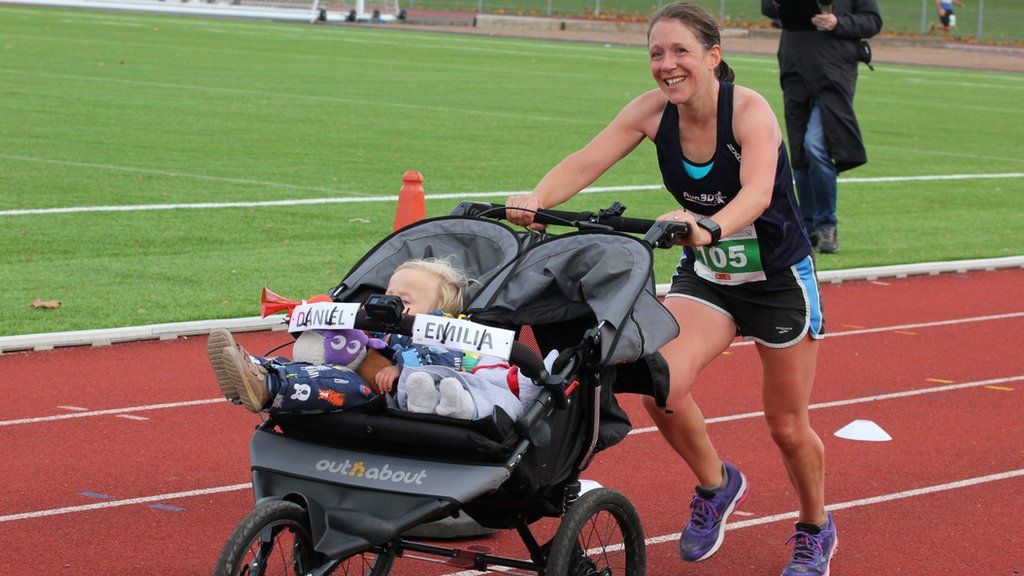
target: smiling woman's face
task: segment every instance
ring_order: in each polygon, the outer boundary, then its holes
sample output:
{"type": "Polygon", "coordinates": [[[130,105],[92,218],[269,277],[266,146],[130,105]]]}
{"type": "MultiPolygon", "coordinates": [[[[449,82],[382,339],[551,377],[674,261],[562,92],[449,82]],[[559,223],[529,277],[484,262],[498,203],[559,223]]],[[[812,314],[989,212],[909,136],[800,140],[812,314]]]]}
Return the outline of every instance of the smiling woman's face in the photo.
{"type": "Polygon", "coordinates": [[[710,50],[705,48],[691,29],[678,19],[663,19],[653,25],[649,37],[650,70],[659,87],[673,104],[683,104],[706,85],[708,81],[715,78],[714,71],[721,59],[720,48],[716,45],[710,50]]]}

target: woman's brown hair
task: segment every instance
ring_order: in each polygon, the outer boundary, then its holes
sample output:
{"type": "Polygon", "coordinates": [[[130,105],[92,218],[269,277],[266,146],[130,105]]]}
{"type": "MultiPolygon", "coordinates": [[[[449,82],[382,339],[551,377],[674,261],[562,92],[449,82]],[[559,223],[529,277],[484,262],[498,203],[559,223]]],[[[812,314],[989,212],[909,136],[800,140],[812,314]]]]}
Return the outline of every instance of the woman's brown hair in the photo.
{"type": "MultiPolygon", "coordinates": [[[[721,45],[721,38],[719,28],[714,18],[707,12],[701,8],[688,2],[674,2],[664,6],[651,15],[647,34],[649,39],[651,30],[657,21],[672,19],[678,20],[688,27],[707,50],[716,45],[721,45]]],[[[714,72],[718,80],[726,82],[733,82],[735,78],[735,72],[722,59],[714,72]]]]}

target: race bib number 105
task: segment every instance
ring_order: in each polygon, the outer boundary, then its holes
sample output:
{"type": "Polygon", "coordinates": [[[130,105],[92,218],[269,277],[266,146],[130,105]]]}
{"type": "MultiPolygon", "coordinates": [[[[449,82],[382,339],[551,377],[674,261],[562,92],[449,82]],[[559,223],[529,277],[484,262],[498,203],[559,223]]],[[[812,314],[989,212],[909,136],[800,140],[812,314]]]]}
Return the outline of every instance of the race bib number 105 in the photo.
{"type": "Polygon", "coordinates": [[[719,244],[712,246],[700,246],[694,248],[695,270],[702,278],[721,284],[732,285],[765,279],[760,253],[758,239],[753,224],[721,240],[719,244]]]}

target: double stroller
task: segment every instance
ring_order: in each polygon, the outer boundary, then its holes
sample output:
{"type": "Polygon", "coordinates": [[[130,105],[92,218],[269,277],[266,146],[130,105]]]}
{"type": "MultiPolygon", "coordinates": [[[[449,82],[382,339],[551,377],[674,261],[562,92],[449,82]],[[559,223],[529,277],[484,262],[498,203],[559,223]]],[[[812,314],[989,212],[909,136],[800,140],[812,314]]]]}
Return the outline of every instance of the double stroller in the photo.
{"type": "Polygon", "coordinates": [[[541,212],[537,221],[573,226],[579,230],[561,235],[515,231],[500,221],[505,207],[463,202],[449,216],[425,220],[401,229],[377,244],[330,293],[335,302],[367,303],[356,319],[356,328],[410,334],[413,319],[369,303],[380,301],[394,268],[412,258],[446,257],[475,279],[466,296],[464,313],[473,324],[515,331],[510,362],[544,388],[516,422],[499,409],[481,420],[467,421],[395,410],[380,401],[347,412],[313,415],[277,415],[263,421],[251,438],[250,453],[255,508],[241,521],[224,547],[215,575],[332,574],[387,575],[398,558],[427,555],[456,568],[559,576],[644,575],[646,562],[643,529],[634,507],[621,493],[603,486],[581,493],[580,475],[596,453],[621,441],[631,428],[628,418],[616,401],[614,392],[647,393],[662,407],[668,392],[668,369],[658,350],[678,334],[678,326],[655,296],[652,246],[667,246],[687,230],[665,222],[623,218],[621,204],[595,213],[541,212]],[[410,529],[462,512],[486,528],[517,530],[529,558],[517,559],[494,556],[484,547],[448,548],[402,537],[410,529]],[[541,544],[530,526],[545,517],[562,518],[553,538],[541,544]],[[549,372],[540,358],[553,350],[560,351],[549,372]],[[647,233],[644,241],[619,230],[647,233]]]}

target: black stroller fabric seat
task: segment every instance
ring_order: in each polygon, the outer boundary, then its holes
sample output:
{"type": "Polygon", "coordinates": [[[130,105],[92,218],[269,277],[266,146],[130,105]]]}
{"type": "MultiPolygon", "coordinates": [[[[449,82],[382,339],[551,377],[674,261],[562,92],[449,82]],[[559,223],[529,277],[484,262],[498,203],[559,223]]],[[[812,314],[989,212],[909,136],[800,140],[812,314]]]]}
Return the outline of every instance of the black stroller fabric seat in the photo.
{"type": "Polygon", "coordinates": [[[512,430],[513,421],[498,408],[494,417],[475,421],[464,421],[430,415],[421,415],[391,410],[386,411],[378,404],[377,412],[357,411],[316,415],[280,415],[274,418],[285,435],[297,439],[326,445],[395,455],[439,459],[456,462],[502,463],[510,457],[520,437],[512,430]]]}

